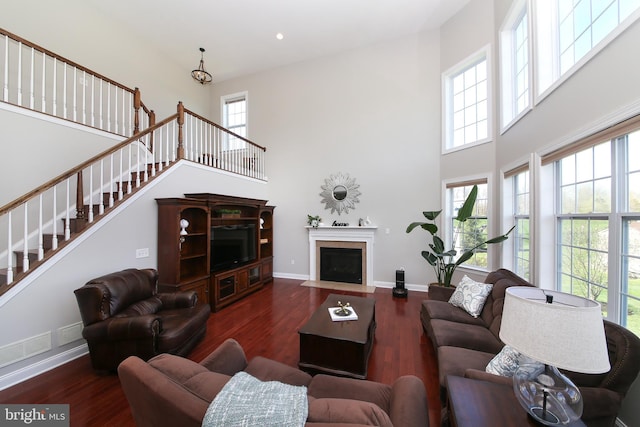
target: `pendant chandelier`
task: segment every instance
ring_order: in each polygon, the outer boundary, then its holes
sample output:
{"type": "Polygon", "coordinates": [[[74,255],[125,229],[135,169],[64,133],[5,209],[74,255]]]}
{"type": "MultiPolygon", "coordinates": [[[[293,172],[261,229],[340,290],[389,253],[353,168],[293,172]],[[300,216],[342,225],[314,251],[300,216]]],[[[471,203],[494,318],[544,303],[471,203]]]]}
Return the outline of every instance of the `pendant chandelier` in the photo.
{"type": "Polygon", "coordinates": [[[206,71],[205,72],[204,66],[203,55],[205,51],[205,48],[200,48],[201,56],[201,60],[200,60],[198,68],[193,70],[191,73],[192,78],[201,84],[204,85],[212,82],[212,75],[206,71]]]}

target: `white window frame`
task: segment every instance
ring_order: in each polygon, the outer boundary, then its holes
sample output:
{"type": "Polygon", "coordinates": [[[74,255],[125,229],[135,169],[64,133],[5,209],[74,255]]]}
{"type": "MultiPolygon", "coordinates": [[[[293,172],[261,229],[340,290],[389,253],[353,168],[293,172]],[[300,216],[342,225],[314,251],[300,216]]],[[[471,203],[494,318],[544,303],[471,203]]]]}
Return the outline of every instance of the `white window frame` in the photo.
{"type": "Polygon", "coordinates": [[[557,0],[552,1],[533,1],[530,10],[533,17],[533,35],[534,43],[533,59],[535,63],[534,78],[535,93],[533,102],[537,105],[587,63],[630,26],[640,18],[640,7],[631,13],[610,32],[567,70],[561,74],[560,69],[559,34],[557,10],[557,0]],[[552,72],[544,72],[545,68],[552,72]]]}
{"type": "MultiPolygon", "coordinates": [[[[535,204],[533,214],[535,218],[534,222],[535,264],[533,270],[536,279],[531,282],[545,289],[561,290],[561,284],[558,279],[559,275],[559,254],[558,245],[560,236],[557,224],[559,214],[555,211],[559,209],[557,189],[556,162],[550,162],[544,157],[564,158],[553,153],[567,152],[565,156],[579,151],[593,142],[597,145],[598,141],[616,140],[618,136],[611,137],[606,135],[624,135],[637,132],[640,128],[634,118],[640,112],[636,109],[625,108],[589,127],[547,147],[539,153],[533,153],[530,167],[536,179],[532,179],[535,204]],[[627,130],[616,130],[618,124],[629,127],[627,130]],[[543,190],[552,188],[554,191],[543,190]],[[626,123],[629,119],[635,121],[626,123]]],[[[611,212],[603,214],[581,214],[585,217],[605,216],[609,221],[608,264],[608,278],[607,319],[618,324],[625,325],[623,298],[623,272],[621,262],[623,230],[622,225],[625,220],[638,218],[638,212],[629,212],[620,199],[622,191],[620,182],[614,182],[612,188],[611,212]]],[[[621,170],[612,169],[612,179],[616,181],[622,179],[621,170]]],[[[622,166],[616,162],[621,158],[616,153],[611,161],[617,169],[622,166]]],[[[614,152],[618,150],[618,146],[614,144],[614,152]]]]}
{"type": "Polygon", "coordinates": [[[481,49],[446,71],[442,75],[442,121],[443,136],[442,147],[442,153],[444,154],[464,149],[486,143],[493,140],[493,73],[491,49],[491,45],[487,45],[481,49]],[[460,74],[472,66],[482,61],[486,60],[487,88],[487,137],[453,147],[453,79],[460,74]]]}
{"type": "MultiPolygon", "coordinates": [[[[244,100],[246,109],[245,114],[245,121],[244,125],[245,131],[243,138],[249,139],[249,96],[247,91],[243,91],[227,95],[220,96],[221,104],[220,108],[221,114],[221,120],[223,127],[233,132],[233,129],[229,127],[227,104],[236,101],[244,100]]],[[[241,149],[246,147],[246,143],[238,144],[234,144],[225,137],[225,144],[224,148],[228,150],[231,149],[241,149]],[[236,145],[233,147],[230,145],[236,145]]]]}
{"type": "Polygon", "coordinates": [[[532,109],[533,101],[533,63],[532,58],[533,46],[531,9],[527,0],[516,0],[512,5],[500,29],[499,35],[500,51],[500,63],[501,71],[500,76],[501,98],[501,134],[505,132],[532,109]],[[526,43],[527,49],[526,70],[527,88],[526,92],[527,98],[526,106],[518,112],[516,86],[517,74],[516,65],[516,28],[523,18],[526,18],[527,28],[527,38],[526,43]]]}
{"type": "MultiPolygon", "coordinates": [[[[492,182],[492,178],[490,174],[484,175],[476,175],[467,177],[444,181],[442,189],[442,202],[444,217],[439,229],[444,230],[443,235],[443,239],[445,243],[445,248],[450,248],[453,237],[453,221],[454,215],[453,208],[452,195],[453,187],[461,187],[481,183],[487,185],[487,236],[494,236],[497,226],[494,213],[494,196],[492,182]]],[[[465,263],[459,266],[457,270],[464,271],[486,273],[495,269],[495,260],[499,259],[498,252],[498,245],[487,245],[487,266],[486,268],[465,263]]]]}

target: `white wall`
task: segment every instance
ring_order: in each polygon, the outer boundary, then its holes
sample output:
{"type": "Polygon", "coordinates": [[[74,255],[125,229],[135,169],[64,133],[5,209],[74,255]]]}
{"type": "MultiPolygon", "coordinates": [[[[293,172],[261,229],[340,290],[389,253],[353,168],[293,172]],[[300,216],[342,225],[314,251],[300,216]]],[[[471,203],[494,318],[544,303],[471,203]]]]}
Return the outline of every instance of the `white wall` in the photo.
{"type": "Polygon", "coordinates": [[[3,4],[0,25],[7,30],[27,40],[103,75],[130,88],[139,87],[144,104],[155,112],[159,121],[176,112],[177,101],[182,101],[187,108],[206,117],[208,113],[209,88],[196,84],[190,76],[190,69],[181,69],[169,58],[160,53],[157,47],[106,17],[97,10],[81,0],[48,1],[30,0],[22,0],[18,2],[7,2],[3,4]]]}
{"type": "Polygon", "coordinates": [[[64,255],[45,270],[36,270],[38,277],[32,280],[27,279],[16,286],[20,291],[7,301],[5,294],[0,307],[0,324],[13,326],[4,329],[0,337],[0,347],[50,331],[52,335],[52,350],[0,369],[0,389],[5,387],[25,373],[19,371],[41,363],[45,365],[61,353],[83,344],[83,339],[60,347],[57,340],[57,329],[81,321],[79,312],[73,291],[91,279],[108,273],[126,268],[157,268],[157,205],[154,198],[183,197],[185,192],[205,192],[234,195],[259,199],[266,199],[266,186],[265,182],[234,176],[186,161],[182,161],[160,176],[123,208],[117,208],[118,213],[92,227],[87,235],[72,244],[74,251],[63,250],[64,255]],[[135,255],[138,248],[149,248],[150,257],[137,259],[135,255]]]}
{"type": "Polygon", "coordinates": [[[0,124],[3,155],[0,158],[0,206],[7,204],[51,179],[69,170],[97,154],[122,141],[122,137],[98,131],[90,132],[80,126],[75,126],[69,122],[50,117],[46,120],[37,120],[23,113],[29,113],[23,109],[12,111],[11,106],[0,102],[0,124]]]}
{"type": "Polygon", "coordinates": [[[420,254],[426,239],[418,233],[407,235],[404,230],[409,223],[422,218],[421,212],[439,206],[440,198],[438,146],[440,139],[439,37],[436,31],[293,65],[214,85],[212,104],[213,117],[219,117],[219,96],[246,90],[249,95],[249,137],[267,148],[270,202],[275,205],[275,273],[283,276],[304,277],[309,275],[308,236],[305,227],[307,214],[320,215],[327,225],[335,220],[357,224],[359,218],[369,217],[379,228],[375,238],[374,281],[394,283],[396,268],[405,267],[407,283],[425,285],[431,273],[420,254]],[[349,174],[360,186],[361,196],[355,210],[339,216],[326,210],[319,194],[325,179],[339,172],[349,174]]]}

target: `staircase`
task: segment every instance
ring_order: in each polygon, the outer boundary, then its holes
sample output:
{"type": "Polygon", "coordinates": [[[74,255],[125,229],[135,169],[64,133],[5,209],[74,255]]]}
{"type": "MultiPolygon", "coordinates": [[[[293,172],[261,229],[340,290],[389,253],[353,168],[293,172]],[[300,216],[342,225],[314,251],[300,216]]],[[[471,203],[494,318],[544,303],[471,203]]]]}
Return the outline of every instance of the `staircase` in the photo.
{"type": "Polygon", "coordinates": [[[176,113],[157,123],[153,112],[142,103],[139,89],[128,88],[6,31],[0,28],[0,44],[4,45],[0,55],[0,81],[3,87],[0,102],[27,109],[119,135],[125,140],[119,143],[0,208],[0,297],[49,259],[61,248],[108,214],[117,206],[179,160],[183,159],[257,180],[266,180],[266,149],[218,125],[178,104],[176,113]]]}

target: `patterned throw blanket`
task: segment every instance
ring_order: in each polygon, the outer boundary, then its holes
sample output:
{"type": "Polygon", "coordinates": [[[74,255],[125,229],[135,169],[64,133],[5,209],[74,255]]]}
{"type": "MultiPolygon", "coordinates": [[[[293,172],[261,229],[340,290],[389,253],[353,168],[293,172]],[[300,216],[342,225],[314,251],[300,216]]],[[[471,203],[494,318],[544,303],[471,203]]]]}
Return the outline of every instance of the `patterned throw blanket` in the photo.
{"type": "Polygon", "coordinates": [[[307,391],[306,386],[294,386],[275,381],[263,382],[244,372],[237,372],[218,394],[209,406],[203,420],[202,427],[249,427],[253,426],[270,427],[299,427],[304,425],[308,414],[307,391]]]}

